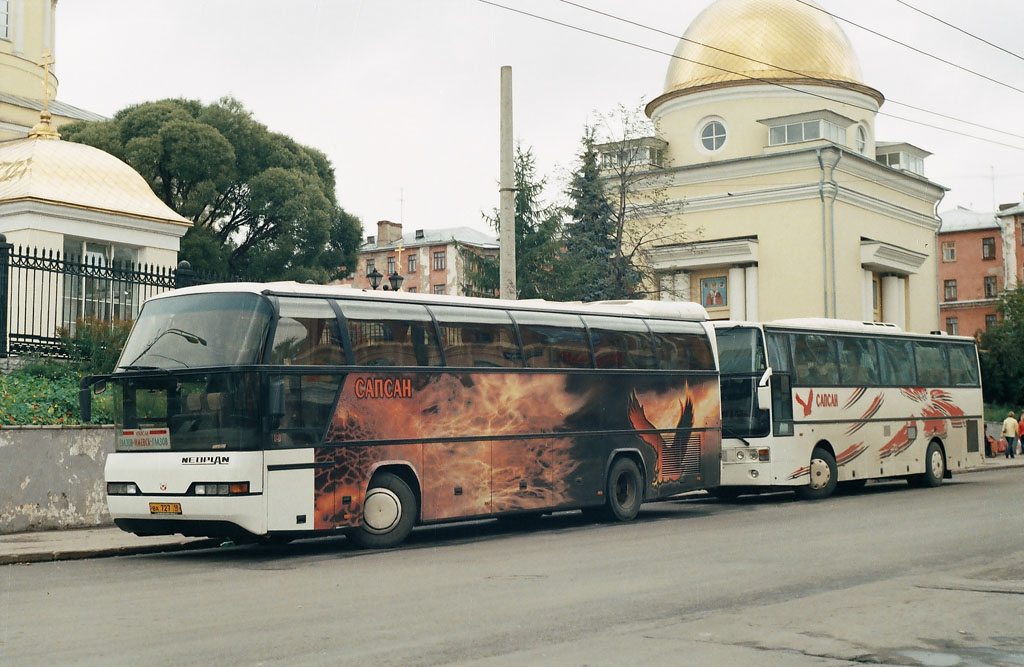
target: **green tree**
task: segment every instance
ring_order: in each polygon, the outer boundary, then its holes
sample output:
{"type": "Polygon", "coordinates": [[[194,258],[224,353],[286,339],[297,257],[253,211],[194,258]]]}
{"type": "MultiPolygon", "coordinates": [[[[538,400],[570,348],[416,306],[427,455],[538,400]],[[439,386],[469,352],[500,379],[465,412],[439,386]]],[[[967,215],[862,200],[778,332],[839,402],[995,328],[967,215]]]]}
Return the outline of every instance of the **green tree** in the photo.
{"type": "Polygon", "coordinates": [[[60,128],[64,139],[89,144],[115,155],[136,169],[166,204],[195,225],[182,240],[181,258],[189,260],[197,271],[259,276],[263,279],[310,279],[320,282],[339,277],[354,265],[361,235],[360,220],[345,212],[336,202],[334,170],[324,154],[264,127],[237,101],[228,97],[207,106],[196,100],[170,99],[130,106],[118,112],[111,120],[98,123],[77,123],[60,128]]]}
{"type": "Polygon", "coordinates": [[[571,177],[567,192],[570,202],[567,212],[572,222],[565,227],[565,261],[560,265],[564,268],[560,285],[563,291],[560,295],[563,299],[589,301],[612,299],[635,298],[640,290],[641,275],[624,257],[619,246],[616,211],[606,195],[599,167],[594,128],[587,127],[583,139],[579,165],[571,177]]]}
{"type": "MultiPolygon", "coordinates": [[[[514,161],[515,185],[515,224],[517,296],[522,299],[537,298],[556,299],[560,294],[561,274],[553,270],[559,263],[561,252],[562,211],[558,206],[542,203],[541,196],[547,179],[537,176],[535,160],[530,149],[523,150],[517,143],[514,161]]],[[[461,245],[459,251],[466,265],[466,283],[462,287],[464,293],[476,296],[497,296],[500,282],[500,258],[481,255],[461,245]]],[[[483,215],[495,230],[499,230],[499,215],[496,209],[492,215],[483,215]]]]}
{"type": "Polygon", "coordinates": [[[1024,401],[1024,286],[1003,293],[997,306],[997,311],[1001,317],[996,325],[981,333],[979,338],[980,358],[984,397],[987,402],[998,403],[1006,405],[1016,405],[1024,401]]]}

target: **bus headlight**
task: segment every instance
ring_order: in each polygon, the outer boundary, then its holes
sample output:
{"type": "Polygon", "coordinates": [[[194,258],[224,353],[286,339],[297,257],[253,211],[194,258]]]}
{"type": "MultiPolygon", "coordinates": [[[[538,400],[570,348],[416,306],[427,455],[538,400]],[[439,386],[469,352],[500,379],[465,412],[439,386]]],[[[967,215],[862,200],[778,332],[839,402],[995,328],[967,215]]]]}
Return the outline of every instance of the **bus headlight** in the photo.
{"type": "Polygon", "coordinates": [[[139,492],[137,485],[131,482],[107,482],[107,495],[137,495],[139,492]]]}
{"type": "Polygon", "coordinates": [[[736,460],[741,461],[745,459],[745,456],[744,451],[740,450],[736,452],[736,460]]]}
{"type": "Polygon", "coordinates": [[[212,483],[197,483],[193,484],[190,490],[190,495],[216,495],[220,496],[237,495],[245,495],[249,493],[249,482],[238,482],[226,483],[222,482],[212,483]]]}

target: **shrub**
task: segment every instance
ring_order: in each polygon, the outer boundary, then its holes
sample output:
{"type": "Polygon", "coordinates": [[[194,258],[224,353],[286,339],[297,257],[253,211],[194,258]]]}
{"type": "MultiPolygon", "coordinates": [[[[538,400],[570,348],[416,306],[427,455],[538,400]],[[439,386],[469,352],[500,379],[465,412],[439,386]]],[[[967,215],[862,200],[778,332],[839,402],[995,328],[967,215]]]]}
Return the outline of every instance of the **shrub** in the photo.
{"type": "MultiPolygon", "coordinates": [[[[0,376],[0,423],[7,425],[52,425],[81,423],[78,401],[78,389],[80,374],[65,366],[68,372],[62,377],[46,377],[22,370],[0,376]]],[[[111,392],[93,397],[92,424],[113,423],[111,392]]]]}
{"type": "Polygon", "coordinates": [[[76,321],[73,331],[66,328],[59,328],[57,333],[77,371],[84,375],[106,374],[112,372],[123,348],[132,325],[132,321],[120,320],[105,321],[94,317],[86,317],[76,321]]]}

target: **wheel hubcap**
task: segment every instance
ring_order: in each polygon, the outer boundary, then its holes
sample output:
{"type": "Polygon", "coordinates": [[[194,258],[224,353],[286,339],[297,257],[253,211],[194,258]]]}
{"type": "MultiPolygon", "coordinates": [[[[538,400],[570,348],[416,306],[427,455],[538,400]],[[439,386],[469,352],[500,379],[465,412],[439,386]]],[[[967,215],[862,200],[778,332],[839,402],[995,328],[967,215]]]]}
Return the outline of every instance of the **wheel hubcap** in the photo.
{"type": "Polygon", "coordinates": [[[623,474],[616,480],[615,489],[615,499],[620,506],[626,506],[632,503],[634,490],[629,475],[623,474]]]}
{"type": "Polygon", "coordinates": [[[402,516],[402,509],[401,502],[397,495],[389,489],[383,488],[370,489],[365,500],[363,513],[364,517],[364,527],[369,532],[377,534],[385,533],[393,529],[399,522],[402,516]]]}
{"type": "Polygon", "coordinates": [[[932,451],[931,464],[931,468],[936,478],[941,478],[944,473],[944,463],[941,452],[937,450],[932,451]]]}
{"type": "Polygon", "coordinates": [[[831,482],[831,471],[827,463],[821,459],[812,459],[810,467],[810,487],[815,490],[819,490],[826,487],[831,482]]]}

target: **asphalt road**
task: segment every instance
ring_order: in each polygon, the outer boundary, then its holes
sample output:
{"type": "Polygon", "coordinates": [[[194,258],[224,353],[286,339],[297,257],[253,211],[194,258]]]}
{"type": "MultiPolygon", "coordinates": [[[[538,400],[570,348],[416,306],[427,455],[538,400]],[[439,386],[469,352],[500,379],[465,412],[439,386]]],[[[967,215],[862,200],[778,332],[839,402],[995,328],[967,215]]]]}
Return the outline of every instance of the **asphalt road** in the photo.
{"type": "Polygon", "coordinates": [[[863,492],[814,503],[797,502],[788,493],[725,504],[703,496],[645,506],[636,523],[593,526],[575,512],[547,517],[528,527],[480,522],[417,530],[404,548],[387,552],[359,552],[341,538],[302,541],[283,548],[244,546],[164,554],[0,567],[0,664],[304,664],[803,665],[863,663],[950,665],[1024,665],[1024,468],[958,476],[938,489],[910,489],[903,483],[870,484],[863,492]]]}

